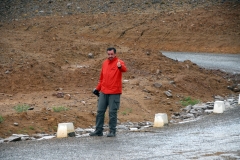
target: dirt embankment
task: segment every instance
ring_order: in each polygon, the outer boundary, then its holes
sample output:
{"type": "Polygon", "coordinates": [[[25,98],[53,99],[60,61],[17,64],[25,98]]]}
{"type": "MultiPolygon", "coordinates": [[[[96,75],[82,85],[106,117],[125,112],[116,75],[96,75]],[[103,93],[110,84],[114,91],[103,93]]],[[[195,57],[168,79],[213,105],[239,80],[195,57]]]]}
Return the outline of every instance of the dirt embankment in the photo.
{"type": "Polygon", "coordinates": [[[26,133],[30,134],[42,132],[51,133],[56,132],[57,124],[61,122],[74,122],[74,127],[88,127],[94,125],[97,99],[91,92],[97,84],[102,62],[106,57],[105,51],[107,47],[112,46],[116,47],[120,58],[125,61],[129,71],[124,74],[123,80],[129,80],[123,84],[123,92],[119,117],[120,122],[129,121],[153,121],[154,114],[160,112],[166,113],[170,116],[173,112],[179,112],[182,107],[180,103],[181,99],[189,96],[203,102],[212,101],[214,95],[226,96],[234,93],[226,87],[239,83],[239,76],[221,72],[217,70],[206,70],[189,61],[180,62],[169,59],[161,54],[160,50],[229,53],[240,53],[240,15],[239,10],[240,6],[238,1],[234,2],[192,2],[185,1],[179,2],[161,1],[129,1],[122,4],[118,1],[106,1],[96,10],[97,2],[84,1],[80,4],[74,1],[67,3],[63,1],[48,1],[33,5],[33,3],[19,4],[19,8],[2,1],[6,8],[1,7],[2,13],[0,27],[0,114],[5,119],[0,125],[0,137],[6,137],[14,133],[26,133]],[[20,104],[27,104],[35,109],[19,114],[12,108],[20,104]],[[71,95],[71,99],[58,98],[53,95],[59,92],[71,95]],[[61,106],[67,107],[68,111],[54,112],[52,108],[61,106]],[[168,99],[164,93],[167,89],[172,91],[173,97],[168,99]],[[93,58],[88,57],[89,52],[93,54],[93,58]],[[162,86],[156,88],[156,83],[162,86]],[[48,5],[44,9],[41,5],[48,5]],[[15,121],[19,126],[13,125],[15,121]]]}

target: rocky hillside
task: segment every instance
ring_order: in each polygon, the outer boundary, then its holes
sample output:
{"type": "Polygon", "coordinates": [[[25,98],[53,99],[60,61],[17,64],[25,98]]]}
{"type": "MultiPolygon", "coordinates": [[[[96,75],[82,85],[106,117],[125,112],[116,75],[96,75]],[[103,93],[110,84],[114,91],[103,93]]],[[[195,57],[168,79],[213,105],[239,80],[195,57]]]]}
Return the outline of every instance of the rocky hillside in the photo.
{"type": "Polygon", "coordinates": [[[74,122],[75,127],[88,127],[94,125],[97,99],[91,92],[97,83],[102,62],[106,57],[106,47],[113,46],[117,48],[118,57],[125,61],[129,71],[124,76],[123,92],[119,117],[120,122],[153,121],[154,114],[160,112],[167,113],[170,118],[173,113],[181,112],[182,106],[180,101],[186,97],[199,100],[202,102],[213,101],[216,94],[225,97],[232,94],[238,94],[238,89],[232,90],[239,82],[239,75],[234,75],[216,70],[206,70],[189,61],[180,62],[167,58],[161,54],[161,50],[180,51],[233,53],[240,54],[240,1],[175,1],[151,0],[119,1],[115,0],[103,1],[92,0],[84,1],[45,0],[31,1],[12,1],[2,0],[0,6],[0,110],[0,115],[4,120],[0,125],[0,138],[16,133],[38,133],[42,132],[51,133],[55,132],[58,123],[70,121],[74,122]],[[13,108],[23,104],[35,109],[20,114],[13,108]],[[68,108],[65,112],[55,113],[53,108],[61,106],[68,108]],[[165,91],[173,95],[168,96],[165,91]],[[18,122],[18,126],[12,125],[18,122]]]}
{"type": "Polygon", "coordinates": [[[14,19],[30,18],[38,16],[47,16],[66,15],[70,15],[82,13],[92,14],[101,13],[125,13],[129,12],[146,13],[160,13],[173,12],[190,11],[197,8],[203,8],[207,9],[212,6],[217,7],[227,4],[226,9],[232,10],[233,9],[239,9],[239,0],[185,0],[173,1],[175,0],[100,0],[102,1],[96,0],[37,0],[33,2],[30,0],[18,1],[2,0],[0,6],[1,20],[6,21],[10,21],[14,19]]]}

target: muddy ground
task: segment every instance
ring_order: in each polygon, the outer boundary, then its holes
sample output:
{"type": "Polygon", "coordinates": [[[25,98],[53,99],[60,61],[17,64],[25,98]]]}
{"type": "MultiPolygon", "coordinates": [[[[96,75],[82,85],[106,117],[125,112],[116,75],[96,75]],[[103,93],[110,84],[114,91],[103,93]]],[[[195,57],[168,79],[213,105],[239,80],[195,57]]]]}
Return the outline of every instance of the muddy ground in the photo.
{"type": "Polygon", "coordinates": [[[161,50],[172,51],[231,53],[240,54],[240,21],[239,2],[232,3],[228,2],[205,6],[200,5],[193,8],[188,6],[172,8],[161,12],[153,5],[143,11],[133,10],[122,12],[107,12],[81,13],[66,15],[35,16],[1,21],[0,26],[0,115],[4,120],[0,125],[0,137],[7,137],[14,133],[32,134],[37,133],[47,133],[51,134],[57,131],[57,124],[63,122],[73,122],[75,127],[87,128],[95,125],[97,97],[92,94],[92,90],[97,86],[102,61],[107,57],[106,52],[107,47],[115,47],[119,58],[125,61],[129,71],[123,75],[123,93],[121,97],[121,105],[118,115],[119,122],[127,122],[153,121],[155,113],[167,113],[170,119],[172,113],[180,111],[183,107],[180,102],[185,96],[205,102],[214,100],[212,96],[219,95],[224,97],[233,94],[240,94],[226,88],[240,82],[239,75],[234,75],[216,70],[206,70],[189,61],[180,62],[167,58],[161,54],[161,50]],[[21,113],[17,113],[14,107],[21,105],[26,105],[35,109],[21,113]],[[57,93],[69,94],[70,98],[58,98],[57,93]],[[52,108],[65,107],[67,111],[55,112],[52,108]],[[163,93],[170,90],[174,97],[169,98],[163,93]],[[89,57],[89,53],[93,53],[93,57],[89,57]],[[18,126],[13,124],[18,122],[18,126]]]}

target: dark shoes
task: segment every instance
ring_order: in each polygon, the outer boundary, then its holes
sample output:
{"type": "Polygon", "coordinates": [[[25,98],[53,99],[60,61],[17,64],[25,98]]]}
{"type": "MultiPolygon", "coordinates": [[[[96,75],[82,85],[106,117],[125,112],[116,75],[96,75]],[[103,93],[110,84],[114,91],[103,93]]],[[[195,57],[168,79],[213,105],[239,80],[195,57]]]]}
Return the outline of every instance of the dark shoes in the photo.
{"type": "MultiPolygon", "coordinates": [[[[98,132],[97,130],[89,134],[91,136],[103,136],[103,132],[99,131],[98,132]]],[[[114,132],[109,132],[107,135],[107,137],[115,137],[116,136],[114,132]]]]}
{"type": "Polygon", "coordinates": [[[91,136],[103,136],[103,132],[101,131],[97,131],[97,130],[89,134],[91,136]]]}
{"type": "Polygon", "coordinates": [[[114,132],[109,132],[111,133],[107,134],[107,137],[115,137],[116,136],[114,132]]]}

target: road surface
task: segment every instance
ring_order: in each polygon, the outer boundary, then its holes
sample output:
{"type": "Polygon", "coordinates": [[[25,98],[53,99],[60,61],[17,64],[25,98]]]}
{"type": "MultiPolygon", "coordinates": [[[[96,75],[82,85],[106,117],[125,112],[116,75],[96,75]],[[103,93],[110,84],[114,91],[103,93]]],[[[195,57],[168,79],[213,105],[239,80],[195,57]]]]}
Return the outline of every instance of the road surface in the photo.
{"type": "Polygon", "coordinates": [[[148,131],[150,132],[119,132],[116,137],[110,138],[105,136],[101,137],[83,137],[79,138],[73,137],[59,139],[58,137],[50,140],[13,142],[0,144],[0,159],[13,160],[18,159],[31,160],[62,159],[60,160],[76,159],[103,160],[110,159],[117,160],[162,159],[170,160],[181,159],[195,159],[210,160],[214,159],[218,160],[225,159],[232,159],[230,160],[240,159],[240,104],[236,107],[228,110],[221,114],[211,114],[204,118],[194,122],[179,124],[173,124],[159,128],[153,128],[148,131]]]}
{"type": "Polygon", "coordinates": [[[226,54],[208,53],[199,53],[181,52],[174,52],[162,51],[163,55],[175,60],[182,61],[189,60],[204,68],[211,69],[219,69],[225,72],[235,73],[240,74],[240,63],[239,65],[240,59],[240,53],[238,54],[226,54]]]}

